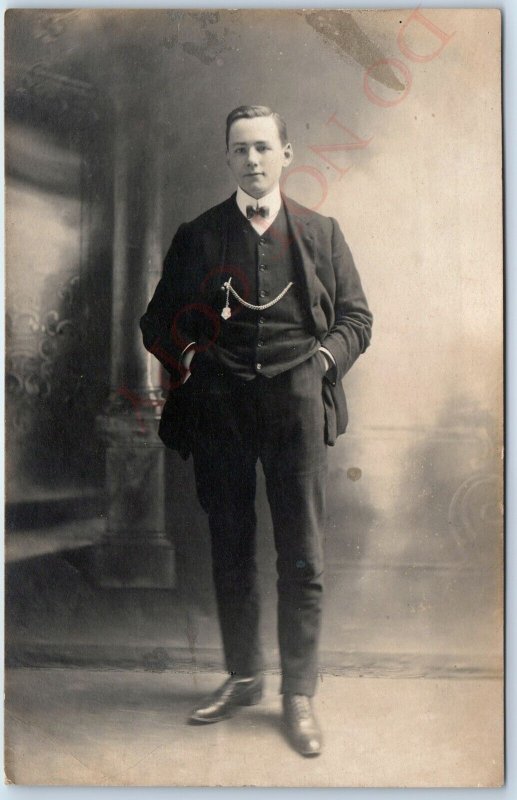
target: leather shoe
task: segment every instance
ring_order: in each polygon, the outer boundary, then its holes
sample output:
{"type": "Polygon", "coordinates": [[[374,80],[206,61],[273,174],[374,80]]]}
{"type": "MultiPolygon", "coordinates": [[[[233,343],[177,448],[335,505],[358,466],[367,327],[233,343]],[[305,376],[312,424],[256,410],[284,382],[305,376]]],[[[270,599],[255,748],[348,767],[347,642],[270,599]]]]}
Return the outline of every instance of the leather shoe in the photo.
{"type": "Polygon", "coordinates": [[[236,676],[230,676],[221,687],[206,699],[203,705],[192,712],[188,722],[199,724],[217,722],[231,716],[236,707],[254,705],[258,703],[262,697],[263,681],[262,676],[255,676],[243,678],[236,676]]]}
{"type": "Polygon", "coordinates": [[[283,704],[284,720],[289,738],[295,749],[303,756],[315,756],[320,754],[322,745],[322,735],[312,709],[310,697],[299,694],[283,694],[283,704]]]}

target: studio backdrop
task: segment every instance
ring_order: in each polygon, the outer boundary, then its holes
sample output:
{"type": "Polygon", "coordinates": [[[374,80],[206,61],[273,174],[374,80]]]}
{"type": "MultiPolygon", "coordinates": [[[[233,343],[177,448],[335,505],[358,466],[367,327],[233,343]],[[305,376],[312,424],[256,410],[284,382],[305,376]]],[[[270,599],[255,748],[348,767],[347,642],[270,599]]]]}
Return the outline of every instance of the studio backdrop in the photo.
{"type": "MultiPolygon", "coordinates": [[[[371,347],[345,380],[350,419],[348,432],[331,448],[326,533],[326,612],[322,643],[322,673],[499,676],[502,664],[502,276],[499,17],[491,12],[458,12],[232,11],[15,10],[6,16],[7,510],[7,656],[10,664],[134,665],[152,670],[222,666],[210,570],[208,526],[195,497],[191,463],[164,449],[156,430],[168,380],[142,345],[138,322],[160,277],[163,258],[177,227],[235,191],[225,160],[224,121],[231,108],[248,103],[267,105],[284,115],[295,156],[281,187],[287,195],[338,220],[355,258],[375,320],[371,347]]],[[[264,636],[269,667],[277,667],[275,557],[263,478],[259,471],[259,544],[264,636]]]]}

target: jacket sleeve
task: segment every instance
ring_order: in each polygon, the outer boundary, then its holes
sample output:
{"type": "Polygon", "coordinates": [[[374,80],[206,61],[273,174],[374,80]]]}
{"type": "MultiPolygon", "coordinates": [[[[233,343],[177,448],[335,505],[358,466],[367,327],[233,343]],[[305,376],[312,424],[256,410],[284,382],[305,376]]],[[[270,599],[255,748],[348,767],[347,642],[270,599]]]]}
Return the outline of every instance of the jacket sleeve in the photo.
{"type": "Polygon", "coordinates": [[[359,356],[366,350],[370,343],[373,317],[369,309],[351,252],[336,220],[332,219],[332,261],[336,284],[336,291],[334,307],[335,319],[329,332],[322,342],[323,346],[328,349],[335,359],[337,369],[336,381],[341,380],[359,356]]]}
{"type": "Polygon", "coordinates": [[[187,346],[196,339],[193,309],[194,297],[192,282],[188,280],[189,276],[189,246],[188,229],[186,225],[181,225],[174,237],[164,261],[162,276],[145,312],[140,321],[144,346],[155,355],[169,373],[176,379],[182,376],[181,355],[187,346]]]}

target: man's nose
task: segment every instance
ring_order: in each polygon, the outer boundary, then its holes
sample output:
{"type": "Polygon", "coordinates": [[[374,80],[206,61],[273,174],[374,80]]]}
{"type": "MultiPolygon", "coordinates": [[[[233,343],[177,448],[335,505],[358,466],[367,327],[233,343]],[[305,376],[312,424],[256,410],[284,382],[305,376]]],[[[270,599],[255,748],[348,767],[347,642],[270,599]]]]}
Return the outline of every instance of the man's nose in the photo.
{"type": "Polygon", "coordinates": [[[250,148],[248,152],[248,164],[256,164],[258,160],[258,155],[257,151],[253,148],[250,148]]]}

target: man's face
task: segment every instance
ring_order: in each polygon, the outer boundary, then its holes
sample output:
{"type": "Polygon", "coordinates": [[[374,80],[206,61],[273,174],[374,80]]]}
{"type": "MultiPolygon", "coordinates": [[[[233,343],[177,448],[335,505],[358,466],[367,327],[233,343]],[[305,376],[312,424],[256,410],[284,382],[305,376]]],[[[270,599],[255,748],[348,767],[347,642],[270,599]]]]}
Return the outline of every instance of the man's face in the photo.
{"type": "Polygon", "coordinates": [[[282,169],[290,163],[292,158],[292,149],[290,144],[282,145],[275,120],[271,117],[257,117],[249,119],[240,119],[233,123],[230,129],[227,156],[227,162],[237,182],[242,189],[251,196],[257,199],[269,193],[278,183],[281,175],[282,169]]]}

